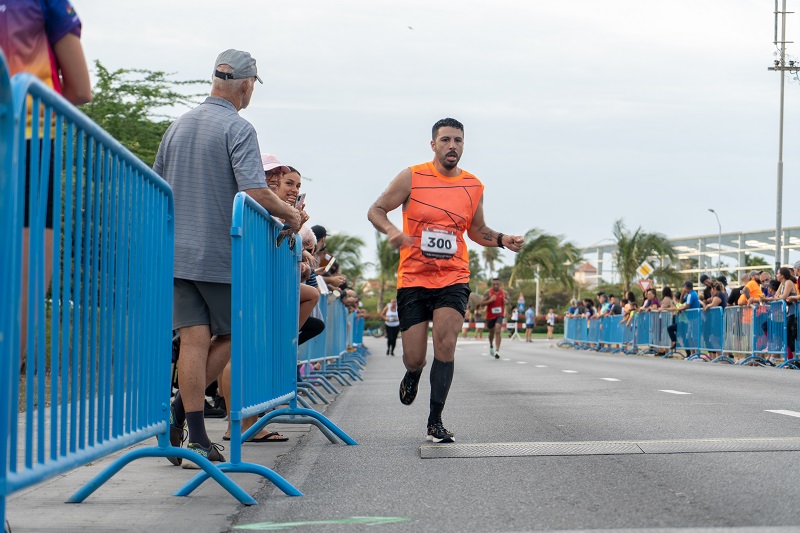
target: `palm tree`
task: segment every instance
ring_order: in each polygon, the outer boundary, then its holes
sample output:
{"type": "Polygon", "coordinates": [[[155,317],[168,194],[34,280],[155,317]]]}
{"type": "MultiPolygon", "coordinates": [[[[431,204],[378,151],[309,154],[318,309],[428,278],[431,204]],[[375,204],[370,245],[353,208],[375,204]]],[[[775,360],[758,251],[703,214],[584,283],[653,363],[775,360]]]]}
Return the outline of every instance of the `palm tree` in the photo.
{"type": "Polygon", "coordinates": [[[468,253],[469,257],[469,262],[470,276],[471,280],[475,280],[476,282],[480,279],[482,271],[480,256],[477,251],[469,249],[468,253]]]}
{"type": "Polygon", "coordinates": [[[664,234],[644,232],[640,227],[634,232],[630,232],[625,226],[623,220],[619,219],[614,223],[613,232],[617,247],[617,252],[614,259],[616,267],[625,290],[629,290],[636,276],[636,271],[640,264],[647,260],[653,260],[658,263],[657,271],[661,270],[661,277],[670,277],[669,266],[661,264],[666,257],[672,262],[678,256],[664,234]]]}
{"type": "Polygon", "coordinates": [[[364,239],[343,233],[337,233],[328,236],[326,240],[326,250],[335,258],[339,265],[341,272],[355,285],[358,279],[363,275],[364,268],[368,264],[361,261],[361,250],[365,245],[364,239]]]}
{"type": "Polygon", "coordinates": [[[515,279],[532,279],[538,274],[540,278],[554,279],[561,284],[571,289],[575,285],[571,266],[579,262],[582,254],[574,244],[564,241],[562,236],[549,234],[535,228],[528,231],[525,236],[525,244],[516,258],[509,285],[513,284],[515,279]]]}
{"type": "Polygon", "coordinates": [[[495,272],[494,271],[494,267],[496,262],[502,263],[500,256],[499,248],[495,247],[485,247],[481,253],[484,263],[486,266],[486,274],[487,278],[493,277],[495,272]]]}
{"type": "Polygon", "coordinates": [[[379,313],[383,308],[384,302],[385,288],[387,281],[396,279],[400,256],[399,251],[393,246],[389,242],[387,238],[376,232],[376,243],[378,264],[375,266],[378,272],[380,285],[379,288],[377,308],[379,313]]]}

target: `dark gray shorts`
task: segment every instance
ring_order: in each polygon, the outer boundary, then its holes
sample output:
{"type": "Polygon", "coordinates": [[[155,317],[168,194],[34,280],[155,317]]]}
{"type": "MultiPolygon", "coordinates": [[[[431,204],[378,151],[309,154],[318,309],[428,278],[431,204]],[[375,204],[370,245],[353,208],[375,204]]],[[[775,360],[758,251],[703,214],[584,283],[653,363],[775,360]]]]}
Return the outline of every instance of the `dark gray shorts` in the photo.
{"type": "Polygon", "coordinates": [[[179,329],[185,327],[203,325],[210,325],[211,335],[231,335],[231,284],[197,281],[174,278],[173,303],[173,329],[179,329]]]}

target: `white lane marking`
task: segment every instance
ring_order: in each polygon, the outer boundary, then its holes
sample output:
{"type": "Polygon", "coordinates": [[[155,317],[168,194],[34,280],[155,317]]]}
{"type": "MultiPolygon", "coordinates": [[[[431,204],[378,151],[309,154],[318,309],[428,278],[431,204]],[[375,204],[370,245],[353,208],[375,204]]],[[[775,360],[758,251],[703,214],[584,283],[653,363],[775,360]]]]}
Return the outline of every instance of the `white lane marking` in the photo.
{"type": "Polygon", "coordinates": [[[509,358],[504,358],[501,360],[506,361],[511,361],[511,359],[509,358]]]}
{"type": "Polygon", "coordinates": [[[578,371],[572,370],[562,370],[562,372],[567,373],[578,373],[578,371]]]}
{"type": "Polygon", "coordinates": [[[618,382],[621,380],[614,378],[600,378],[603,380],[613,382],[618,382]]]}
{"type": "Polygon", "coordinates": [[[679,391],[673,390],[659,390],[659,392],[663,392],[672,394],[683,395],[690,395],[693,393],[679,391]]]}
{"type": "Polygon", "coordinates": [[[527,362],[525,361],[517,361],[517,364],[527,364],[527,362]]]}
{"type": "Polygon", "coordinates": [[[765,412],[767,412],[784,415],[800,418],[800,412],[793,411],[787,410],[765,410],[765,412]]]}
{"type": "Polygon", "coordinates": [[[535,365],[536,368],[547,368],[547,365],[535,365]]]}

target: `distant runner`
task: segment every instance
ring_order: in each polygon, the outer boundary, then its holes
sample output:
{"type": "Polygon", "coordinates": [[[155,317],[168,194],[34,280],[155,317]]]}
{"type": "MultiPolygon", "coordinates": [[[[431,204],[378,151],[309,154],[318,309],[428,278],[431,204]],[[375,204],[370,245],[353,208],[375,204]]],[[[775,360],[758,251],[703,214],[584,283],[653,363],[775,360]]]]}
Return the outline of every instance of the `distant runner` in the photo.
{"type": "Polygon", "coordinates": [[[466,230],[473,241],[483,246],[500,246],[518,253],[524,243],[523,237],[507,235],[494,231],[485,224],[483,210],[483,184],[473,175],[457,166],[463,151],[464,139],[464,126],[455,119],[445,118],[433,125],[431,147],[435,155],[433,161],[404,169],[369,209],[368,217],[377,230],[386,235],[393,246],[400,249],[397,294],[403,349],[403,360],[407,371],[400,385],[400,401],[408,406],[415,400],[422,371],[426,363],[428,321],[433,321],[434,358],[430,372],[431,394],[427,433],[427,439],[434,442],[454,442],[454,435],[443,426],[441,417],[454,373],[455,347],[462,325],[469,295],[469,257],[463,234],[466,230]],[[403,205],[403,231],[388,220],[388,213],[403,205]]]}
{"type": "Polygon", "coordinates": [[[509,302],[508,295],[502,290],[500,282],[498,278],[494,278],[491,283],[491,287],[484,295],[481,305],[486,306],[486,326],[488,330],[489,340],[490,356],[500,359],[499,351],[502,338],[502,325],[505,314],[505,309],[509,302]],[[494,344],[496,340],[496,349],[494,344]]]}

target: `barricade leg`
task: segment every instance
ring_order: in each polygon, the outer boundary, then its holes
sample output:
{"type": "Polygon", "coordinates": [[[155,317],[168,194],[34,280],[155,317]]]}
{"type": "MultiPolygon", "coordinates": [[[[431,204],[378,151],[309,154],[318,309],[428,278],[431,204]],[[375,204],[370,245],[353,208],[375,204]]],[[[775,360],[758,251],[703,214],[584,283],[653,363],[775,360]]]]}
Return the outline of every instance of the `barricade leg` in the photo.
{"type": "MultiPolygon", "coordinates": [[[[212,478],[241,503],[245,505],[255,505],[256,501],[228,477],[222,473],[222,469],[207,459],[188,449],[160,445],[156,447],[151,447],[133,450],[127,453],[115,461],[76,492],[66,501],[70,503],[81,503],[101,486],[129,463],[137,459],[145,457],[178,457],[184,460],[192,461],[202,468],[205,479],[212,478]]],[[[182,494],[180,490],[173,495],[180,496],[187,496],[191,491],[182,494]]],[[[163,438],[168,439],[165,433],[163,438]]]]}
{"type": "Polygon", "coordinates": [[[314,397],[318,398],[321,402],[325,404],[331,403],[318,391],[316,389],[312,383],[308,381],[304,381],[302,382],[298,382],[297,387],[301,388],[307,392],[309,397],[312,401],[312,403],[318,403],[314,397]]]}
{"type": "Polygon", "coordinates": [[[273,419],[277,417],[281,417],[281,422],[286,423],[309,423],[321,428],[320,424],[329,430],[344,443],[348,445],[357,445],[357,442],[322,414],[312,409],[304,408],[298,408],[293,400],[289,407],[276,410],[266,414],[243,435],[243,439],[248,439],[273,419]],[[297,421],[297,417],[303,417],[303,422],[297,421]]]}
{"type": "Polygon", "coordinates": [[[329,393],[338,395],[340,391],[334,387],[332,383],[326,378],[324,376],[318,375],[315,373],[311,373],[306,381],[314,385],[318,385],[325,389],[329,393]]]}

